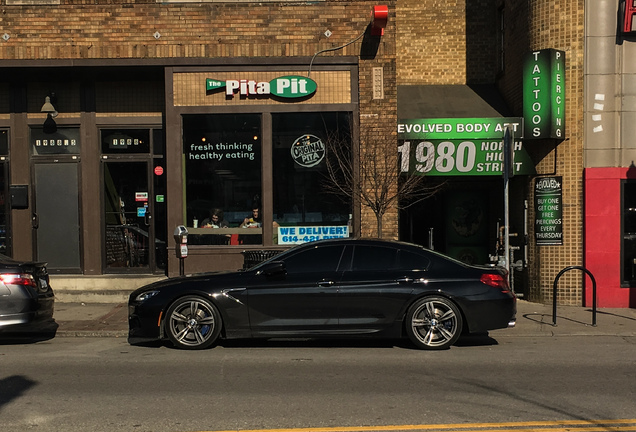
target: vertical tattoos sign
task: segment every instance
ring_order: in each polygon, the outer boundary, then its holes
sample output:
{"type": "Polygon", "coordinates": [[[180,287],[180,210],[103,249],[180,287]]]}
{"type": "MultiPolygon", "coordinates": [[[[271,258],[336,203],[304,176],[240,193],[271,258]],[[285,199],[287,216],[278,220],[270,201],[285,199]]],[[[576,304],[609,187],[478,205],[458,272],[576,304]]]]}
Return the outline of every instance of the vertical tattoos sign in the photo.
{"type": "Polygon", "coordinates": [[[541,139],[546,138],[563,139],[565,134],[565,52],[553,49],[547,49],[532,52],[526,57],[523,74],[523,105],[525,132],[525,139],[541,139]]]}
{"type": "Polygon", "coordinates": [[[556,176],[554,177],[543,177],[535,179],[534,195],[535,225],[535,239],[537,245],[563,245],[562,216],[562,176],[556,176]]]}

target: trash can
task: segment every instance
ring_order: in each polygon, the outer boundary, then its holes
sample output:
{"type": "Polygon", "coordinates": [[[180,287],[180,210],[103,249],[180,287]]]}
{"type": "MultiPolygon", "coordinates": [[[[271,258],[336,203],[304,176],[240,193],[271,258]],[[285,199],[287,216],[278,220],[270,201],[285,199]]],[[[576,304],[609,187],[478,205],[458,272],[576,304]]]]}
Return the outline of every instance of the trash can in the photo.
{"type": "Polygon", "coordinates": [[[279,250],[245,250],[241,252],[243,253],[244,259],[243,270],[246,270],[260,263],[277,255],[283,251],[279,250]]]}

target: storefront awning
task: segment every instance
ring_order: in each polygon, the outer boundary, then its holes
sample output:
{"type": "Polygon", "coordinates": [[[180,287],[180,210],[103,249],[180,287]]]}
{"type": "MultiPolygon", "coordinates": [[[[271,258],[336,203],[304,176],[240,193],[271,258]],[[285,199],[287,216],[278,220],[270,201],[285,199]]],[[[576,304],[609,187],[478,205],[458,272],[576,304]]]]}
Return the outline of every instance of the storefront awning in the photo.
{"type": "Polygon", "coordinates": [[[398,107],[398,118],[402,119],[415,118],[447,118],[508,117],[512,115],[498,91],[494,85],[404,85],[397,88],[398,107]]]}
{"type": "Polygon", "coordinates": [[[535,166],[523,146],[523,119],[519,117],[511,117],[503,100],[494,85],[469,86],[465,85],[432,85],[430,86],[398,86],[398,149],[401,155],[401,171],[413,175],[448,176],[494,176],[501,175],[504,166],[503,139],[505,129],[513,126],[512,146],[514,150],[513,170],[515,174],[530,175],[535,174],[535,166]]]}

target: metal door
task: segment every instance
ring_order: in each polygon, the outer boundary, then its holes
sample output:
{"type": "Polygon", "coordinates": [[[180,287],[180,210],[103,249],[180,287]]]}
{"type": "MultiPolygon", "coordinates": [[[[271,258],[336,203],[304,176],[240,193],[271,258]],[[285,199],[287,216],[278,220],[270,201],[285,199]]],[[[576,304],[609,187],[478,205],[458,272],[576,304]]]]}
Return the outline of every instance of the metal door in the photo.
{"type": "Polygon", "coordinates": [[[78,162],[57,162],[53,163],[34,163],[34,207],[32,215],[32,225],[34,232],[34,260],[48,262],[49,271],[63,273],[81,273],[81,265],[79,191],[79,175],[78,162]]]}

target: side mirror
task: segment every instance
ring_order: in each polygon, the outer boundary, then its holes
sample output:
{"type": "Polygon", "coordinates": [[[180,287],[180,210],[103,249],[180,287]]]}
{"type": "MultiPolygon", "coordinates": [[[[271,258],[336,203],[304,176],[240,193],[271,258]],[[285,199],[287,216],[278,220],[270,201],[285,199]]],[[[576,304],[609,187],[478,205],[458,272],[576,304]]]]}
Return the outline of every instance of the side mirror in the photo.
{"type": "Polygon", "coordinates": [[[275,276],[281,276],[286,274],[286,269],[284,261],[273,261],[266,264],[258,270],[258,274],[263,274],[268,277],[275,276]]]}

